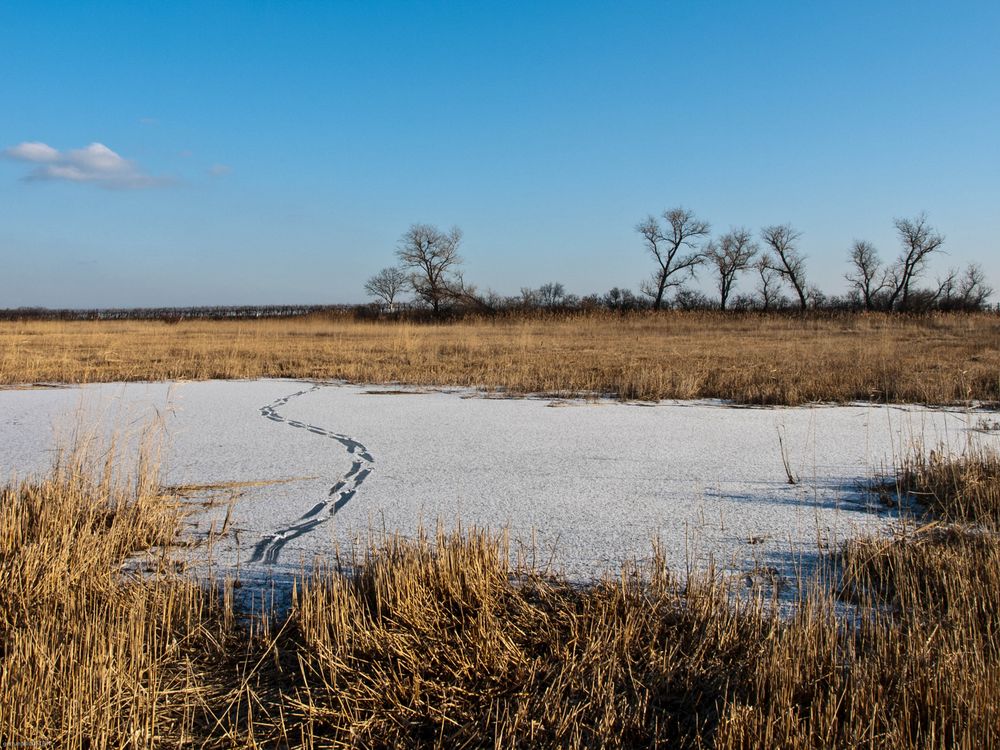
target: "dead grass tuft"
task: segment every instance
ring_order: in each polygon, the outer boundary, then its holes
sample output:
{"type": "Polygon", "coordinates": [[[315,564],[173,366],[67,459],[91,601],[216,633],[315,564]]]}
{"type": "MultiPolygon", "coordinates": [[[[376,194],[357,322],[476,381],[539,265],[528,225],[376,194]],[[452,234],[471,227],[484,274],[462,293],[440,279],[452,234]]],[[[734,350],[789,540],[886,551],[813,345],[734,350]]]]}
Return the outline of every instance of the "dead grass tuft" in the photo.
{"type": "Polygon", "coordinates": [[[927,454],[917,453],[904,462],[894,482],[896,492],[912,496],[933,516],[946,522],[975,524],[995,531],[1000,529],[1000,456],[988,450],[972,448],[961,456],[951,456],[934,450],[927,454]]]}

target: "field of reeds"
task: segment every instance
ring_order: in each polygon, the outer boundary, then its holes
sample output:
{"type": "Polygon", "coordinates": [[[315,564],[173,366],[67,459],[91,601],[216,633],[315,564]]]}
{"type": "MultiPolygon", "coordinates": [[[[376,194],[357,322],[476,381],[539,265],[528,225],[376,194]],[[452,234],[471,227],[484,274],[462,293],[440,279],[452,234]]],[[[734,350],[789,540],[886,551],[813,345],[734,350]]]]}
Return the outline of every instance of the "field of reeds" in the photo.
{"type": "Polygon", "coordinates": [[[460,536],[430,535],[415,542],[386,538],[343,567],[331,560],[303,576],[286,615],[235,607],[234,582],[197,583],[175,571],[171,550],[181,527],[180,506],[160,491],[151,460],[123,473],[123,462],[107,452],[99,465],[71,455],[48,477],[7,485],[0,496],[0,746],[101,748],[165,747],[494,747],[889,748],[990,748],[1000,741],[1000,458],[986,453],[909,460],[896,475],[873,484],[873,492],[912,494],[930,514],[902,524],[894,537],[859,539],[825,557],[815,577],[801,583],[800,602],[791,614],[764,599],[734,594],[726,580],[708,573],[684,579],[655,562],[647,569],[614,572],[601,584],[580,589],[554,576],[513,567],[503,538],[471,530],[460,536]]]}
{"type": "Polygon", "coordinates": [[[768,404],[865,400],[932,403],[1000,402],[1000,316],[993,314],[935,314],[920,316],[851,313],[808,316],[669,312],[626,314],[599,312],[463,319],[438,323],[355,319],[348,315],[320,314],[298,318],[251,321],[159,321],[0,322],[0,385],[55,382],[276,377],[345,379],[352,382],[466,386],[520,392],[598,394],[630,399],[721,398],[743,403],[768,404]]]}

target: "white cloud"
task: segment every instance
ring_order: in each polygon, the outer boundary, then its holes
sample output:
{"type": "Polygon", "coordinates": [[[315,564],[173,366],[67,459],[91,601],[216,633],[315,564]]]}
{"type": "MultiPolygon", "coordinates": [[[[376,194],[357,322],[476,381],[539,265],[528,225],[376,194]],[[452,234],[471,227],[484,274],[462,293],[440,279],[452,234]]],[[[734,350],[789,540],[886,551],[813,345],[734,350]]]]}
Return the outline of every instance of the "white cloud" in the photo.
{"type": "Polygon", "coordinates": [[[48,162],[55,161],[59,156],[59,152],[47,144],[39,142],[24,142],[13,147],[7,149],[2,153],[9,158],[25,161],[34,162],[48,162]]]}
{"type": "Polygon", "coordinates": [[[38,165],[23,178],[29,181],[40,181],[53,180],[95,184],[108,189],[137,189],[166,184],[166,180],[146,174],[132,161],[124,158],[103,144],[94,142],[83,148],[61,152],[41,142],[25,142],[1,152],[6,158],[38,165]]]}
{"type": "Polygon", "coordinates": [[[224,164],[217,163],[212,165],[208,170],[210,175],[214,177],[221,177],[230,174],[232,171],[232,167],[224,164]]]}

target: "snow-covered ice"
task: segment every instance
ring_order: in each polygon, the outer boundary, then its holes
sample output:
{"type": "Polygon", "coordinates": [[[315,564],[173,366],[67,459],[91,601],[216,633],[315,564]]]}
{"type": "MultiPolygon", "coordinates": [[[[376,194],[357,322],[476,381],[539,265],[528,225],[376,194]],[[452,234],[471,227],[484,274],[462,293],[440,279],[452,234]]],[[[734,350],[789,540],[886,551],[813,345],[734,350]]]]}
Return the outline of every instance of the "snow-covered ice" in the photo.
{"type": "MultiPolygon", "coordinates": [[[[887,529],[893,513],[872,503],[859,488],[876,472],[890,468],[915,445],[961,450],[969,441],[999,444],[1000,437],[975,431],[979,413],[912,406],[811,406],[791,408],[739,408],[716,402],[664,402],[653,405],[605,401],[489,398],[467,390],[429,390],[277,380],[89,385],[84,387],[0,391],[0,469],[4,477],[43,473],[79,424],[128,433],[157,417],[166,428],[162,478],[169,484],[262,483],[243,489],[233,508],[231,531],[216,544],[212,558],[217,573],[239,568],[243,578],[285,577],[322,556],[384,531],[408,536],[436,525],[505,529],[540,565],[549,561],[577,581],[618,570],[624,561],[649,558],[656,538],[673,570],[706,566],[711,558],[719,569],[742,574],[757,567],[774,568],[786,575],[815,555],[819,545],[833,545],[858,532],[887,529]],[[787,482],[781,443],[798,484],[787,482]]],[[[222,513],[218,508],[193,517],[202,533],[222,513]]]]}

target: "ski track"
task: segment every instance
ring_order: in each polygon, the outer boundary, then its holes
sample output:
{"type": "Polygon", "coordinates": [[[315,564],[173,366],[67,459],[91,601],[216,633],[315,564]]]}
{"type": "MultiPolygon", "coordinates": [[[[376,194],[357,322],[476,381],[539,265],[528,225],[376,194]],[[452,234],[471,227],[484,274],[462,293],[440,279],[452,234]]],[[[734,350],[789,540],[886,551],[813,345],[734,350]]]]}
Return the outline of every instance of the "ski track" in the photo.
{"type": "Polygon", "coordinates": [[[354,497],[361,485],[373,470],[374,459],[363,444],[348,436],[317,426],[285,418],[278,412],[278,408],[283,406],[293,399],[306,395],[322,388],[326,384],[317,384],[312,387],[278,399],[270,404],[260,407],[259,412],[264,418],[315,434],[338,442],[355,458],[348,472],[335,482],[328,492],[327,497],[319,502],[292,524],[271,534],[265,535],[256,545],[249,563],[261,563],[273,566],[278,560],[282,550],[289,542],[312,531],[335,515],[354,497]]]}

